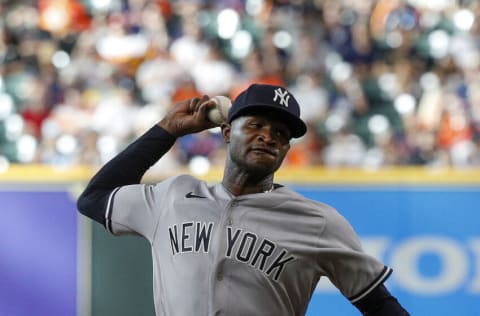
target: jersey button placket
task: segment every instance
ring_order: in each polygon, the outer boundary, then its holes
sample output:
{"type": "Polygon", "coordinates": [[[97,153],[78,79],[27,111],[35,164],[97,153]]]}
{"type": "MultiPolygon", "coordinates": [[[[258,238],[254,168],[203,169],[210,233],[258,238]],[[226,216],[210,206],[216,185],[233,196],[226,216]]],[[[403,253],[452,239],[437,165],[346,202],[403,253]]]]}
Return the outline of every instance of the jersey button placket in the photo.
{"type": "MultiPolygon", "coordinates": [[[[225,225],[230,227],[233,223],[232,216],[232,209],[237,205],[237,201],[233,200],[229,204],[225,211],[226,211],[225,218],[225,225]]],[[[224,273],[223,269],[222,264],[219,264],[217,270],[215,277],[215,279],[219,282],[223,281],[224,277],[224,273]]]]}
{"type": "Polygon", "coordinates": [[[233,201],[230,203],[230,207],[229,207],[226,219],[226,223],[229,227],[230,226],[233,224],[232,215],[232,209],[237,205],[237,201],[233,201]]]}
{"type": "Polygon", "coordinates": [[[223,256],[225,255],[227,247],[225,243],[225,236],[227,227],[232,225],[231,209],[235,206],[236,202],[235,201],[231,201],[226,204],[221,220],[219,221],[218,230],[220,238],[216,244],[215,251],[214,255],[216,263],[212,275],[212,283],[213,281],[212,293],[211,310],[215,310],[215,315],[219,314],[223,314],[219,308],[221,304],[216,298],[220,295],[218,286],[223,281],[225,276],[224,266],[224,260],[223,256]],[[214,284],[217,283],[217,286],[214,284]]]}
{"type": "MultiPolygon", "coordinates": [[[[230,202],[229,206],[226,210],[226,214],[225,223],[227,226],[231,226],[233,224],[232,215],[232,210],[238,203],[238,202],[234,200],[230,202]]],[[[219,265],[219,267],[216,274],[216,280],[220,282],[221,281],[224,279],[224,274],[223,267],[219,265]]]]}

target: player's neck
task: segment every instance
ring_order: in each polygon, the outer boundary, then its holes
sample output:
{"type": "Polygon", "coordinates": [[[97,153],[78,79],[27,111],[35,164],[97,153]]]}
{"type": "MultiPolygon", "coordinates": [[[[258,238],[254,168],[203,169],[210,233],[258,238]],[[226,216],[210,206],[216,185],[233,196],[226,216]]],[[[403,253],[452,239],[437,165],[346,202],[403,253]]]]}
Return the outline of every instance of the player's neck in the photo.
{"type": "Polygon", "coordinates": [[[225,173],[222,182],[223,186],[231,193],[235,196],[257,193],[265,193],[273,191],[273,175],[268,175],[267,177],[259,178],[246,174],[239,174],[225,173]]]}

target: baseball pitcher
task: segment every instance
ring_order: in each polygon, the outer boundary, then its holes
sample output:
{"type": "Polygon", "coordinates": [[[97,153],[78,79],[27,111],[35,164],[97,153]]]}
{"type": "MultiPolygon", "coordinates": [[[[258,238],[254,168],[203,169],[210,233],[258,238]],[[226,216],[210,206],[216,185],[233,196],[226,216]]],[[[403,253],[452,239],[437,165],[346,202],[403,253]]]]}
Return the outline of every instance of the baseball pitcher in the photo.
{"type": "Polygon", "coordinates": [[[274,175],[288,152],[291,139],[303,136],[307,128],[300,116],[300,108],[295,98],[284,87],[260,84],[252,84],[235,99],[221,128],[227,150],[224,174],[221,183],[210,185],[189,175],[179,175],[154,184],[141,184],[140,180],[146,171],[171,148],[177,138],[190,133],[195,133],[216,126],[208,117],[208,111],[213,105],[208,96],[187,100],[174,106],[162,120],[101,168],[92,179],[78,200],[77,205],[80,212],[105,226],[114,235],[136,234],[148,240],[151,246],[154,271],[153,280],[156,315],[180,315],[279,316],[304,315],[317,283],[321,277],[327,277],[363,315],[409,315],[383,284],[392,272],[390,268],[363,252],[357,235],[348,222],[331,206],[307,199],[283,185],[274,182],[274,175]]]}

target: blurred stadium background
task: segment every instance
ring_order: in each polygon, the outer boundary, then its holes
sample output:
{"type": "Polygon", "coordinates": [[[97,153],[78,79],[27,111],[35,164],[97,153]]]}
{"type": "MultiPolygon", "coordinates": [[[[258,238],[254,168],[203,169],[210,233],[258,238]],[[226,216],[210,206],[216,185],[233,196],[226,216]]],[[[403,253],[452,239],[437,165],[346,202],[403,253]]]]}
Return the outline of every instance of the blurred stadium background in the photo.
{"type": "MultiPolygon", "coordinates": [[[[183,99],[204,94],[234,96],[253,81],[286,85],[302,104],[302,116],[309,126],[308,134],[294,142],[278,180],[289,183],[303,193],[336,206],[354,224],[368,250],[396,269],[389,286],[415,315],[480,315],[480,231],[477,201],[480,188],[480,2],[475,0],[319,0],[303,1],[225,0],[221,1],[105,0],[66,0],[0,1],[0,195],[2,220],[0,224],[0,316],[47,315],[152,315],[149,254],[147,245],[136,239],[124,238],[113,240],[99,227],[76,215],[74,199],[93,172],[161,118],[171,105],[183,99]]],[[[146,181],[159,179],[173,172],[190,172],[212,182],[219,179],[225,151],[217,129],[180,138],[171,152],[149,171],[146,181]]],[[[347,302],[326,284],[319,284],[308,315],[357,315],[347,302]]]]}

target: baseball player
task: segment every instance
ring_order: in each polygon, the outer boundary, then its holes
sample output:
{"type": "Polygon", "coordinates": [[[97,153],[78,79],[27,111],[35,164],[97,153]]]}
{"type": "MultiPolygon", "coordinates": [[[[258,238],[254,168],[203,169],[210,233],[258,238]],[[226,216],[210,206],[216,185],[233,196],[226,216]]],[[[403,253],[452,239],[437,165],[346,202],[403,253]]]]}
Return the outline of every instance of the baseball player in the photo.
{"type": "Polygon", "coordinates": [[[156,315],[227,315],[231,316],[264,315],[278,316],[304,315],[319,278],[326,276],[363,315],[409,315],[383,284],[393,270],[362,251],[357,235],[347,221],[332,207],[306,198],[284,186],[274,182],[274,173],[279,168],[289,149],[291,139],[300,137],[306,133],[306,125],[300,118],[300,108],[295,98],[283,87],[253,83],[234,100],[226,121],[220,126],[227,148],[226,163],[222,183],[210,185],[189,175],[179,175],[154,184],[139,184],[143,174],[170,149],[178,137],[216,126],[207,119],[207,111],[213,105],[208,96],[187,100],[174,106],[158,124],[154,126],[99,170],[78,199],[77,205],[80,212],[105,226],[114,235],[135,234],[146,238],[151,244],[154,271],[153,280],[156,315]]]}

